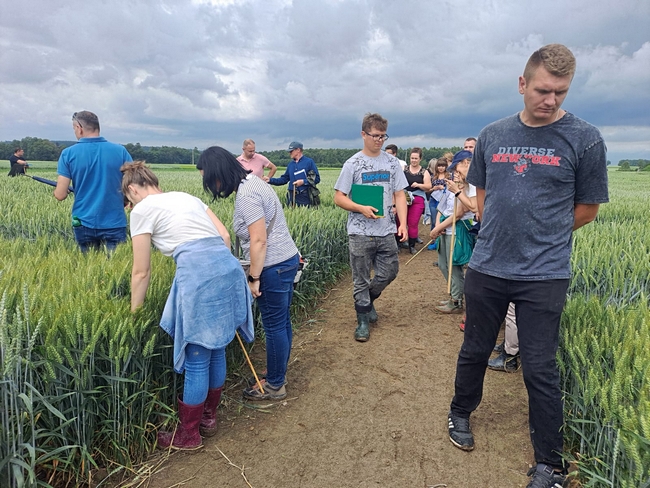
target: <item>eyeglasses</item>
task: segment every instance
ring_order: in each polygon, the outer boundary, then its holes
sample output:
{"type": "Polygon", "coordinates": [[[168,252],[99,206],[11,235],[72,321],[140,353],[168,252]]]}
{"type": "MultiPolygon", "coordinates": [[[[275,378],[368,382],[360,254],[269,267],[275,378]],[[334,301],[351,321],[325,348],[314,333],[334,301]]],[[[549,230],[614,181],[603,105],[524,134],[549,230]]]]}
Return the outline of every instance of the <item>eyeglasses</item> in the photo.
{"type": "Polygon", "coordinates": [[[389,135],[385,134],[373,134],[365,133],[365,130],[364,132],[365,134],[370,137],[375,141],[385,141],[389,139],[389,135]]]}
{"type": "Polygon", "coordinates": [[[83,127],[80,121],[77,116],[77,112],[75,112],[72,116],[72,121],[77,123],[79,126],[83,128],[83,127]]]}

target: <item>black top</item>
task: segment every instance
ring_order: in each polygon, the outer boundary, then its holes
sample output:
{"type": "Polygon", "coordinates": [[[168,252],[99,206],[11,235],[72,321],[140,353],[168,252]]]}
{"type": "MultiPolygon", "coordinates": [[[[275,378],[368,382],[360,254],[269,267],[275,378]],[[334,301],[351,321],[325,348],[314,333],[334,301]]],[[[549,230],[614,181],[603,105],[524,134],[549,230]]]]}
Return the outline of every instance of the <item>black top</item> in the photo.
{"type": "Polygon", "coordinates": [[[11,166],[8,176],[15,176],[19,174],[25,174],[25,164],[19,164],[18,161],[27,161],[23,157],[19,157],[14,154],[9,159],[11,166]]]}
{"type": "Polygon", "coordinates": [[[405,190],[411,191],[415,191],[420,188],[413,188],[412,185],[414,183],[424,184],[424,173],[425,169],[421,167],[420,171],[416,174],[412,174],[409,170],[409,166],[404,170],[407,181],[410,185],[405,190]]]}

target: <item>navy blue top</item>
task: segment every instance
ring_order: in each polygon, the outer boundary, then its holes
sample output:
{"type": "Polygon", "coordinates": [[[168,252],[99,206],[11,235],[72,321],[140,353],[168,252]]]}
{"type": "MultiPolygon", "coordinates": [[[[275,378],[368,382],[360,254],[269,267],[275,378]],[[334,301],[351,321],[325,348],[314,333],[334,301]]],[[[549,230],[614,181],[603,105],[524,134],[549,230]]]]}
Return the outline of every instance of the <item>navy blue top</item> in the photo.
{"type": "Polygon", "coordinates": [[[574,205],[579,204],[600,204],[608,201],[608,191],[605,143],[598,129],[568,112],[562,118],[551,124],[540,127],[530,127],[522,123],[518,114],[502,119],[487,126],[480,132],[467,178],[470,183],[486,191],[480,232],[469,266],[479,272],[504,279],[529,280],[568,279],[571,275],[570,259],[574,218],[574,205]]]}
{"type": "Polygon", "coordinates": [[[307,189],[309,185],[307,178],[307,175],[311,169],[315,172],[315,180],[314,184],[317,185],[320,181],[320,176],[315,163],[312,159],[303,155],[298,162],[292,160],[289,164],[284,174],[279,177],[270,179],[269,184],[279,186],[289,183],[288,191],[292,193],[294,182],[301,179],[304,180],[304,184],[296,188],[296,193],[301,193],[307,189]]]}

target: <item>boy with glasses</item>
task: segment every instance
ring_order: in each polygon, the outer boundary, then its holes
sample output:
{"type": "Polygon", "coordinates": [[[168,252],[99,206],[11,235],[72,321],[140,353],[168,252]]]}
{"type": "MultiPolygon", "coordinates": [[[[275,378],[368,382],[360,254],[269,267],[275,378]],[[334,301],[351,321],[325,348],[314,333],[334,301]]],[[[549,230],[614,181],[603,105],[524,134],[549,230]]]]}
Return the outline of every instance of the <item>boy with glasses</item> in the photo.
{"type": "Polygon", "coordinates": [[[363,118],[361,135],[363,139],[363,149],[345,162],[335,186],[334,203],[349,212],[347,227],[349,238],[349,249],[354,289],[353,293],[357,318],[357,325],[354,335],[355,340],[362,342],[368,341],[370,333],[368,324],[377,322],[378,318],[374,302],[397,275],[399,267],[397,243],[394,236],[396,228],[394,207],[401,223],[397,232],[402,242],[407,240],[407,208],[404,190],[408,185],[398,159],[381,150],[383,142],[389,138],[386,133],[388,122],[378,114],[368,114],[363,118]],[[351,198],[352,185],[370,185],[382,187],[382,209],[354,202],[351,198]],[[371,280],[371,272],[374,268],[374,275],[371,280]]]}

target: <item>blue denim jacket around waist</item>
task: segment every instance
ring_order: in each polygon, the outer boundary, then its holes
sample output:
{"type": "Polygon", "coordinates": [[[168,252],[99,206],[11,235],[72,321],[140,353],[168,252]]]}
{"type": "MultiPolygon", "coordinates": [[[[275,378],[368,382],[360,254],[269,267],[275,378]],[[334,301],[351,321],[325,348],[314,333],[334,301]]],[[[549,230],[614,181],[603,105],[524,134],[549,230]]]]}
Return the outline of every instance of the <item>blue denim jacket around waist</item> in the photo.
{"type": "Polygon", "coordinates": [[[244,272],[239,262],[225,246],[222,237],[211,237],[188,242],[177,247],[173,255],[177,267],[176,272],[159,326],[174,338],[174,370],[180,373],[184,370],[185,360],[185,346],[189,343],[200,345],[208,349],[222,348],[231,342],[238,328],[246,341],[251,343],[254,338],[253,317],[251,310],[252,298],[244,272]]]}

